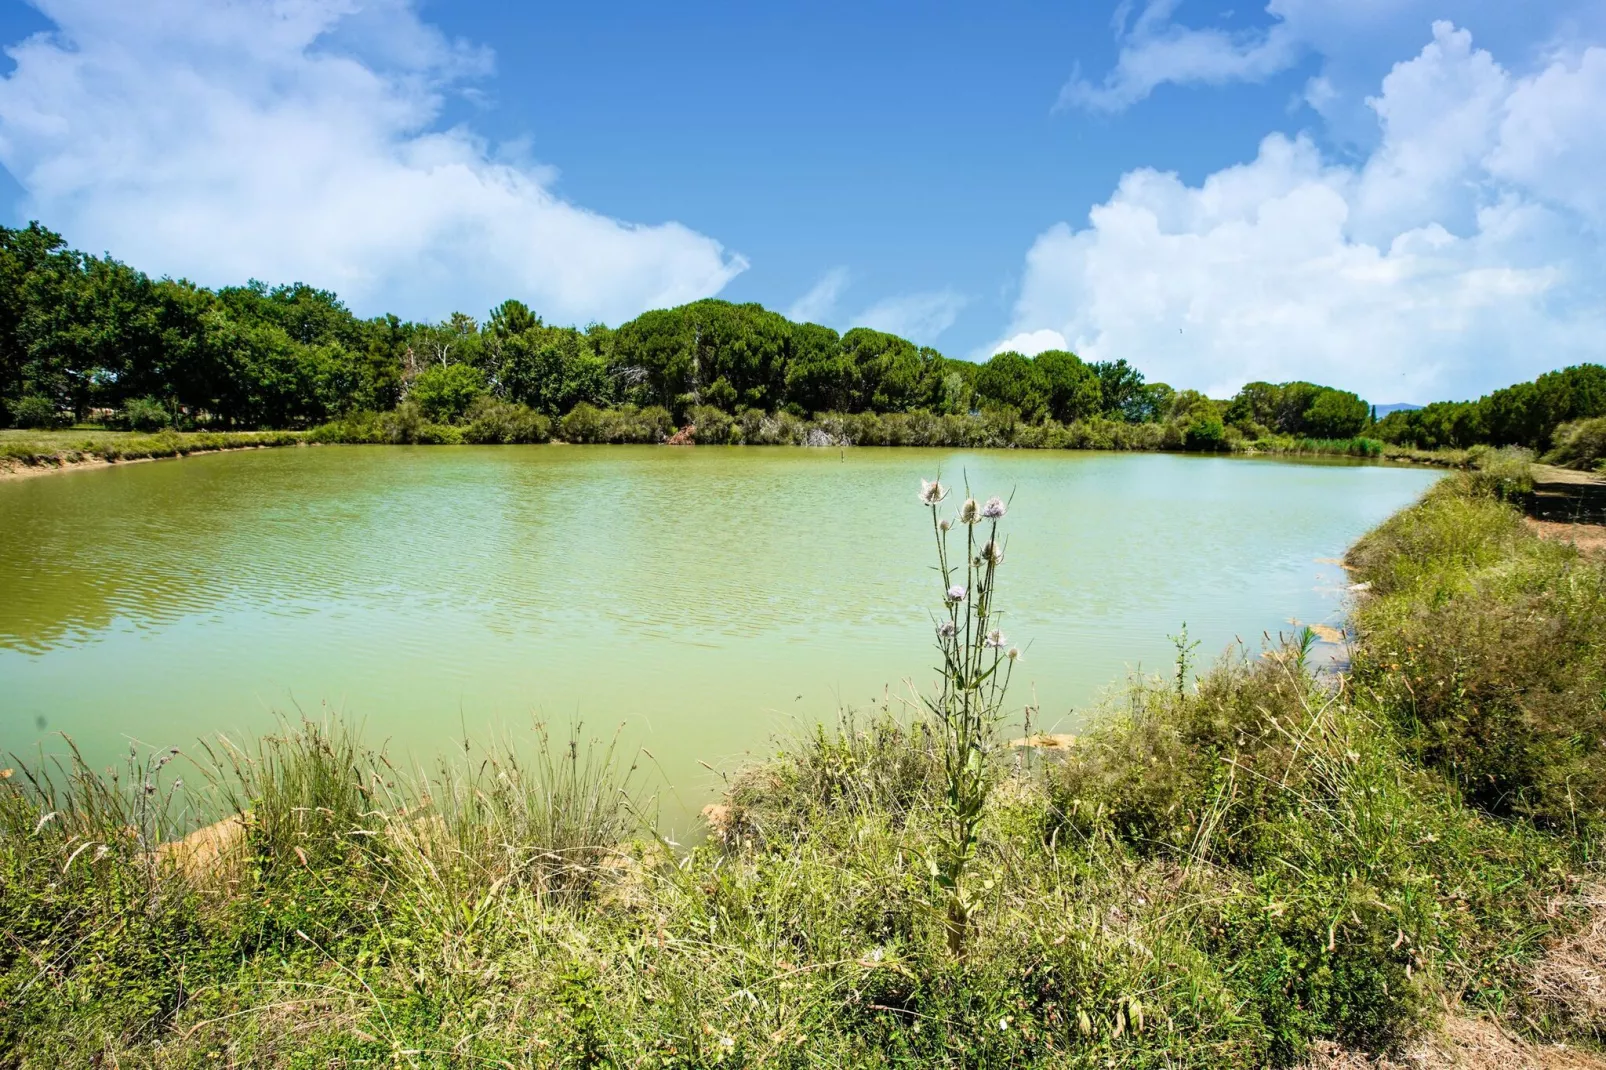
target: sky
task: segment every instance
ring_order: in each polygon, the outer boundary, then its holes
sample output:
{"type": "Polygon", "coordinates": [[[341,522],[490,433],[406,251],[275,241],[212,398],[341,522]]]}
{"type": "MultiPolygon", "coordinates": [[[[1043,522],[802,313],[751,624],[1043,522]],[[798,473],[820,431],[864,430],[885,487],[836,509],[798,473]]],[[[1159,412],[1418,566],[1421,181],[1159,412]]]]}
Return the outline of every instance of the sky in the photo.
{"type": "Polygon", "coordinates": [[[78,247],[201,284],[304,281],[337,291],[358,314],[434,319],[519,297],[552,323],[619,322],[647,309],[715,295],[841,328],[889,329],[958,357],[1069,347],[1087,359],[1127,359],[1151,378],[1225,397],[1247,380],[1304,378],[1352,389],[1379,403],[1468,397],[1606,352],[1606,0],[1118,0],[964,2],[516,4],[481,0],[0,0],[0,212],[13,226],[36,218],[78,247]]]}

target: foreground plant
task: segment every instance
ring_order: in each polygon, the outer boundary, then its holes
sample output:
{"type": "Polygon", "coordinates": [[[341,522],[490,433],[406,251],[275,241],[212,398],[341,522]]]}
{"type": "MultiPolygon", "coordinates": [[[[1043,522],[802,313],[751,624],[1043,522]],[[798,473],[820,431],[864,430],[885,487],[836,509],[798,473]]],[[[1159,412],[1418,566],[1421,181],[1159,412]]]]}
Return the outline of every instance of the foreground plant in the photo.
{"type": "Polygon", "coordinates": [[[1005,637],[995,625],[999,615],[994,603],[996,574],[1006,555],[998,536],[998,522],[1006,514],[1006,503],[994,496],[983,505],[967,495],[954,519],[938,519],[938,508],[949,492],[940,482],[923,482],[920,498],[931,512],[943,593],[943,610],[937,617],[937,641],[943,659],[939,694],[923,700],[938,724],[945,784],[943,815],[936,853],[930,861],[934,877],[945,898],[945,922],[949,950],[956,956],[963,955],[971,918],[977,906],[968,881],[982,815],[993,780],[989,759],[993,730],[1001,716],[1009,679],[1020,652],[1015,647],[1005,648],[1005,637]],[[954,564],[948,538],[956,524],[964,530],[965,550],[962,564],[954,564]],[[984,542],[977,531],[986,528],[984,542]]]}

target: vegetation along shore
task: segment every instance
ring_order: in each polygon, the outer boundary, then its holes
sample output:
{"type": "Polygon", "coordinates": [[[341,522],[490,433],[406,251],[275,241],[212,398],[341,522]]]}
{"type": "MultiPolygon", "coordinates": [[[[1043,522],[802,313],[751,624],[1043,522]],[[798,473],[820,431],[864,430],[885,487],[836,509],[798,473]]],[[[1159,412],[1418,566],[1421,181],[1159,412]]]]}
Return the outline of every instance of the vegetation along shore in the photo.
{"type": "Polygon", "coordinates": [[[1606,459],[1606,367],[1588,364],[1550,373],[1472,402],[1444,402],[1381,417],[1355,393],[1305,382],[1250,383],[1228,400],[1152,382],[1125,360],[1085,362],[1072,352],[1000,353],[983,362],[952,358],[889,333],[793,322],[758,305],[709,300],[644,314],[620,326],[553,326],[516,300],[505,301],[481,321],[461,312],[438,324],[357,318],[331,292],[302,284],[272,287],[256,282],[213,290],[181,280],[153,279],[124,263],[67,249],[60,236],[37,224],[0,230],[0,425],[42,432],[74,426],[71,436],[43,434],[0,439],[0,467],[51,466],[232,448],[239,432],[276,432],[247,444],[330,443],[696,443],[1128,449],[1358,456],[1463,464],[1467,448],[1517,446],[1552,455],[1557,463],[1590,470],[1606,459]]]}
{"type": "Polygon", "coordinates": [[[1606,897],[1598,882],[1605,817],[1606,560],[1539,536],[1507,500],[1526,483],[1523,457],[1502,453],[1454,473],[1352,548],[1351,664],[1340,674],[1317,670],[1309,631],[1229,652],[1195,679],[1192,645],[1179,638],[1176,672],[1115,689],[1079,738],[1032,739],[1006,686],[1016,655],[998,615],[1024,595],[1011,589],[1006,529],[1032,519],[933,483],[906,506],[935,539],[931,624],[938,681],[918,707],[860,710],[735,775],[703,841],[685,848],[655,836],[629,756],[578,735],[474,746],[428,770],[401,769],[339,722],[302,722],[249,744],[212,739],[181,753],[134,748],[117,772],[11,756],[0,778],[0,1056],[9,1066],[745,1066],[1360,1067],[1380,1058],[1448,1068],[1475,1046],[1514,1065],[1596,1067],[1606,1025],[1606,897]]]}

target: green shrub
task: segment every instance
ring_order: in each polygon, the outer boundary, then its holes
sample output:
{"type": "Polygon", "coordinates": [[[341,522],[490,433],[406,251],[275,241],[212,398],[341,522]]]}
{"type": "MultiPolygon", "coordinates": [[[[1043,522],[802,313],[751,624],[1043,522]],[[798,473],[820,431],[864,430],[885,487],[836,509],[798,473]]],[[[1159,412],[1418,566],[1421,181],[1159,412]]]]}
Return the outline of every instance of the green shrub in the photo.
{"type": "Polygon", "coordinates": [[[1484,494],[1502,500],[1517,500],[1533,491],[1532,463],[1534,458],[1533,451],[1518,447],[1494,448],[1478,444],[1467,451],[1467,460],[1471,467],[1472,478],[1469,485],[1475,493],[1484,494]]]}
{"type": "Polygon", "coordinates": [[[141,432],[152,432],[171,426],[173,422],[171,414],[159,401],[153,398],[129,398],[124,404],[119,414],[119,422],[129,430],[141,432]]]}
{"type": "Polygon", "coordinates": [[[580,402],[560,422],[561,436],[565,441],[582,444],[598,444],[655,443],[664,441],[673,431],[669,412],[664,408],[655,406],[640,408],[630,405],[602,410],[586,402],[580,402]]]}
{"type": "Polygon", "coordinates": [[[498,401],[485,397],[476,402],[468,414],[469,422],[462,432],[464,442],[479,444],[501,444],[544,443],[551,439],[552,425],[548,418],[523,405],[498,401]]]}
{"type": "Polygon", "coordinates": [[[477,368],[464,364],[432,365],[412,381],[408,398],[417,405],[426,420],[433,422],[450,423],[462,419],[476,401],[486,392],[485,375],[477,368]]]}
{"type": "Polygon", "coordinates": [[[1554,447],[1544,458],[1547,463],[1590,471],[1601,466],[1606,460],[1606,416],[1563,424],[1557,428],[1553,437],[1554,447]]]}
{"type": "Polygon", "coordinates": [[[695,428],[694,435],[695,441],[700,444],[724,444],[733,440],[733,434],[739,436],[736,423],[728,413],[713,405],[693,405],[687,411],[687,421],[695,428]]]}
{"type": "Polygon", "coordinates": [[[33,394],[23,396],[10,404],[10,414],[12,422],[18,427],[30,429],[47,429],[63,426],[67,421],[52,399],[42,395],[33,394]]]}

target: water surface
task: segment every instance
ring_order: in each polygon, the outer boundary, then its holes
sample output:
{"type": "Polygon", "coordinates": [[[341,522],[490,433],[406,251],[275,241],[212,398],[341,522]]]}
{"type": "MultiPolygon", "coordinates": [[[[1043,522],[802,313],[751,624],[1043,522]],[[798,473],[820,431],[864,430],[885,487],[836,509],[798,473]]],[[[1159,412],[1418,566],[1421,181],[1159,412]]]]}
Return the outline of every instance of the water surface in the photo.
{"type": "Polygon", "coordinates": [[[666,815],[698,806],[719,782],[700,762],[726,770],[782,732],[931,680],[930,610],[936,602],[929,516],[915,499],[921,475],[968,481],[977,492],[1013,494],[1001,591],[1010,638],[1028,649],[1013,692],[1017,704],[1035,700],[1045,726],[1065,725],[1129,671],[1170,671],[1172,634],[1185,622],[1206,661],[1235,641],[1342,616],[1343,573],[1329,563],[1363,532],[1419,495],[1436,475],[1417,469],[1180,456],[1043,451],[845,450],[543,446],[475,448],[333,447],[228,453],[0,483],[0,750],[27,751],[65,731],[100,762],[139,742],[187,745],[201,735],[266,731],[280,715],[339,708],[397,753],[425,758],[469,734],[574,718],[649,749],[667,778],[666,815]]]}

